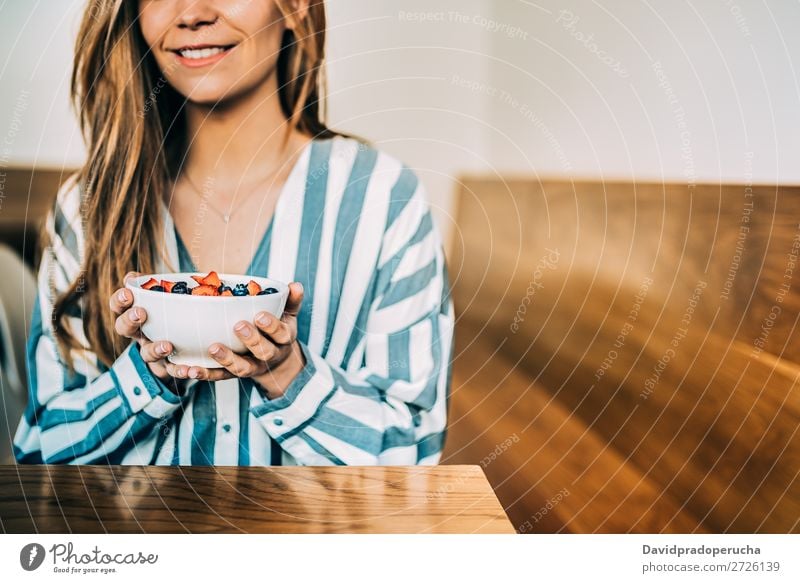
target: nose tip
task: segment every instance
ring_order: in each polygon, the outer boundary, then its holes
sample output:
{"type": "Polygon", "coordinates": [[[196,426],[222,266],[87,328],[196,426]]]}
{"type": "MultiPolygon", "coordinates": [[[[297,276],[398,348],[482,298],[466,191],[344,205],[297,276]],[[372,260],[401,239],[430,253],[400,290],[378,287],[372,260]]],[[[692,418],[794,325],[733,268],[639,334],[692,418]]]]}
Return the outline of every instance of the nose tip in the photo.
{"type": "Polygon", "coordinates": [[[213,3],[192,1],[180,11],[178,18],[178,26],[185,29],[196,30],[208,26],[212,26],[216,24],[219,18],[219,14],[213,7],[213,3]]]}
{"type": "Polygon", "coordinates": [[[182,18],[179,24],[180,28],[188,29],[194,31],[207,27],[213,26],[217,23],[218,17],[214,17],[213,19],[195,18],[182,18]]]}

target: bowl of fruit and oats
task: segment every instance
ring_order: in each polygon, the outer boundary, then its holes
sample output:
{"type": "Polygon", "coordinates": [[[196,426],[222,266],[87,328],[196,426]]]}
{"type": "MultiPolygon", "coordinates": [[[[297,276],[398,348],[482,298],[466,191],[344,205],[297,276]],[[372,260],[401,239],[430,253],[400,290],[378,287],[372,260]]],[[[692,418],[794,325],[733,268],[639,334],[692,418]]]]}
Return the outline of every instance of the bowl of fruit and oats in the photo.
{"type": "Polygon", "coordinates": [[[129,278],[125,286],[132,291],[134,300],[133,305],[143,308],[148,314],[141,331],[152,341],[169,340],[174,350],[167,358],[172,363],[218,369],[221,365],[209,355],[208,350],[213,343],[221,343],[241,355],[248,351],[234,331],[234,327],[241,319],[253,323],[257,314],[264,311],[277,318],[281,318],[288,296],[288,284],[271,279],[246,275],[220,274],[212,270],[207,274],[192,272],[150,274],[129,278]]]}

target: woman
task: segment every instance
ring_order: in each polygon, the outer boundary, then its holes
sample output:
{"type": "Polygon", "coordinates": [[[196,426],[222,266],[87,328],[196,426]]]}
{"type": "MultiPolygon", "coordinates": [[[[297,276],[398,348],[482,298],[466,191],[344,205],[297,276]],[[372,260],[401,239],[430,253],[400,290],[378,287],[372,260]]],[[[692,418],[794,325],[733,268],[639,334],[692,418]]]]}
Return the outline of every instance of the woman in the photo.
{"type": "Polygon", "coordinates": [[[106,0],[93,2],[84,17],[77,45],[72,89],[88,144],[88,160],[78,175],[64,184],[47,219],[37,298],[28,346],[30,400],[15,437],[15,456],[22,463],[190,464],[242,465],[315,464],[431,464],[439,462],[445,433],[453,319],[441,242],[416,174],[389,155],[325,127],[320,105],[325,20],[322,0],[106,0]],[[283,318],[239,323],[235,329],[249,351],[240,357],[224,346],[208,347],[221,369],[176,366],[165,359],[172,348],[167,341],[143,337],[140,327],[148,316],[121,285],[133,269],[138,274],[164,271],[239,272],[293,282],[283,318]]]}

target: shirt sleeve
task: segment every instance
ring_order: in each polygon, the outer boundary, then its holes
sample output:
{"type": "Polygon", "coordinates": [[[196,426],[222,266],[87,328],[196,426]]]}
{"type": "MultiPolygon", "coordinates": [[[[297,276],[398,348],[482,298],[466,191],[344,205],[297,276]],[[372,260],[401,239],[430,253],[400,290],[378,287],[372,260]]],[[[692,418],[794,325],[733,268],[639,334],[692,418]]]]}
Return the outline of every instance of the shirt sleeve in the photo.
{"type": "Polygon", "coordinates": [[[109,368],[103,366],[85,341],[80,313],[67,316],[71,331],[82,341],[83,349],[72,349],[75,369],[72,374],[57,349],[51,319],[55,294],[64,291],[79,272],[78,235],[68,217],[69,213],[61,204],[65,194],[61,190],[54,206],[48,214],[45,225],[51,243],[44,249],[38,273],[38,289],[26,351],[28,371],[28,403],[14,437],[14,452],[18,463],[121,463],[123,456],[157,430],[158,423],[179,408],[189,394],[180,397],[152,374],[140,355],[138,342],[132,341],[109,368]]]}
{"type": "Polygon", "coordinates": [[[280,398],[267,399],[250,409],[266,430],[301,465],[397,465],[436,464],[440,459],[446,431],[447,405],[450,389],[454,314],[441,238],[420,188],[394,222],[384,231],[371,306],[362,338],[363,354],[360,368],[346,370],[311,351],[305,343],[300,342],[307,364],[280,398]]]}

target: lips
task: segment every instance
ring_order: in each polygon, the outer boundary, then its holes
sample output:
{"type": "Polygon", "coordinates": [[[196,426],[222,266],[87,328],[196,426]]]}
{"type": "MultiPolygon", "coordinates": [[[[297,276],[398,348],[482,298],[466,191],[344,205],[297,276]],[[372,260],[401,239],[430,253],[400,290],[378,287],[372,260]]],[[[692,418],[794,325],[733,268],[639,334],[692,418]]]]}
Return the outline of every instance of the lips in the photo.
{"type": "Polygon", "coordinates": [[[173,50],[178,61],[185,66],[196,67],[206,66],[217,62],[226,56],[235,45],[190,45],[173,50]]]}
{"type": "Polygon", "coordinates": [[[212,47],[214,48],[192,49],[187,49],[179,50],[178,52],[182,57],[195,60],[205,58],[222,53],[227,49],[220,47],[212,47]]]}

